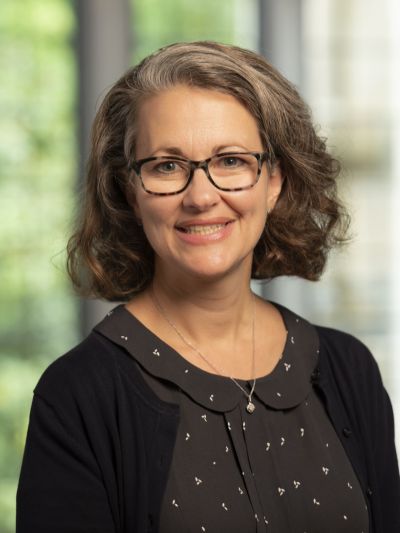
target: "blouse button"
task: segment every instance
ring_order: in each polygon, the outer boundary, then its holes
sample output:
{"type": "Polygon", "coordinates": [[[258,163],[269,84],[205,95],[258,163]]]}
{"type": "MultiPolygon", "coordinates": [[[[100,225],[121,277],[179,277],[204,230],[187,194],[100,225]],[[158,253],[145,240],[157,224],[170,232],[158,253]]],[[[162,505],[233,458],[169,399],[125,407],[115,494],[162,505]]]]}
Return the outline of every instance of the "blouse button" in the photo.
{"type": "Polygon", "coordinates": [[[373,495],[373,492],[371,488],[369,486],[366,490],[367,496],[370,497],[373,495]]]}
{"type": "Polygon", "coordinates": [[[351,428],[345,427],[342,431],[344,436],[347,438],[349,438],[351,436],[352,432],[350,429],[351,428]]]}
{"type": "Polygon", "coordinates": [[[318,383],[318,382],[320,378],[320,371],[319,369],[315,369],[311,374],[311,383],[315,384],[318,383]]]}

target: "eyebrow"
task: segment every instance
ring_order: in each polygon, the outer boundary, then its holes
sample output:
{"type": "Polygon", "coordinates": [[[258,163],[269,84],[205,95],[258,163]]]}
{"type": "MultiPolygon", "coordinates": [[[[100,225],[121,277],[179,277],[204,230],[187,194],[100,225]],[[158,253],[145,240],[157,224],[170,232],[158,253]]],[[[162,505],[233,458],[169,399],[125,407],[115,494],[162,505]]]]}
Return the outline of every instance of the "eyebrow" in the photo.
{"type": "MultiPolygon", "coordinates": [[[[213,148],[212,155],[214,155],[226,151],[227,153],[231,152],[242,151],[246,152],[251,150],[242,146],[237,145],[233,144],[225,144],[223,145],[219,145],[213,148]]],[[[183,151],[179,147],[171,146],[161,146],[152,152],[151,157],[158,152],[165,152],[169,154],[187,158],[183,151]]]]}
{"type": "Polygon", "coordinates": [[[183,152],[179,147],[169,146],[161,146],[152,152],[152,156],[153,155],[157,152],[166,152],[169,154],[185,157],[183,152]]]}

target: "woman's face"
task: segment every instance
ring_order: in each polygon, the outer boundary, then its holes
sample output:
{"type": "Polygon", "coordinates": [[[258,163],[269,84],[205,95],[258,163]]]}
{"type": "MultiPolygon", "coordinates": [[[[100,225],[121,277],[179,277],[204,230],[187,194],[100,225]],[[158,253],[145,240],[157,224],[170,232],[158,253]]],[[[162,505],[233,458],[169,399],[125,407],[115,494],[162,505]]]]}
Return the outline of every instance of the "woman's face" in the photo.
{"type": "MultiPolygon", "coordinates": [[[[176,277],[185,274],[199,278],[216,278],[240,268],[248,275],[251,268],[253,251],[264,228],[267,212],[271,210],[279,194],[281,186],[281,175],[278,167],[269,175],[264,163],[259,181],[253,188],[244,191],[228,192],[220,191],[210,182],[202,169],[195,170],[193,178],[187,189],[174,196],[154,196],[144,191],[137,177],[135,177],[135,196],[134,207],[136,215],[142,222],[144,231],[155,253],[156,273],[164,272],[176,277]]],[[[228,151],[246,152],[251,151],[262,152],[263,148],[256,121],[247,109],[232,96],[215,91],[178,85],[144,101],[139,111],[137,147],[135,156],[137,160],[153,156],[177,155],[194,160],[204,160],[217,153],[228,151]]]]}

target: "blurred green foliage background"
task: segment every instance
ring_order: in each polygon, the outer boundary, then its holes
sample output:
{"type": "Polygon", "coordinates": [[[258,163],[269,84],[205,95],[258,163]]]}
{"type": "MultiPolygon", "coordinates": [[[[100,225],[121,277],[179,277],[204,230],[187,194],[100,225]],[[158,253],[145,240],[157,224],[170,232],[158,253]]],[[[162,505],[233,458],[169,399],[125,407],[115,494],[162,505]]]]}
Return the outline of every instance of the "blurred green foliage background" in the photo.
{"type": "Polygon", "coordinates": [[[213,0],[203,0],[199,2],[191,0],[132,0],[132,11],[133,57],[134,63],[155,50],[161,47],[174,42],[200,40],[213,40],[252,48],[257,44],[258,32],[257,24],[253,27],[243,24],[243,20],[257,10],[257,0],[224,0],[217,2],[213,0]],[[238,24],[238,17],[242,17],[242,23],[238,24]]]}
{"type": "Polygon", "coordinates": [[[73,206],[73,186],[76,177],[75,108],[75,63],[72,41],[76,23],[71,3],[64,0],[1,0],[0,5],[0,121],[0,294],[0,533],[10,533],[15,530],[15,492],[24,445],[33,388],[46,365],[77,341],[76,305],[63,272],[64,248],[73,206]]]}

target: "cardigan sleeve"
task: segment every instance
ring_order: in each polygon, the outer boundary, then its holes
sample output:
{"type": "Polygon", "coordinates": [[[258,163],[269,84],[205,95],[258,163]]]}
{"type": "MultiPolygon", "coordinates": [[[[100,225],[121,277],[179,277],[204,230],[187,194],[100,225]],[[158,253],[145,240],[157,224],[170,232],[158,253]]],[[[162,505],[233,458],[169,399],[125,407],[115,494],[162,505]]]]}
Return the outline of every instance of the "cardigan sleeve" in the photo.
{"type": "Polygon", "coordinates": [[[371,475],[371,485],[374,480],[374,485],[367,492],[373,503],[379,503],[381,509],[382,529],[385,533],[398,533],[400,529],[400,478],[395,443],[395,434],[393,410],[390,399],[382,383],[380,373],[375,360],[370,361],[371,367],[364,392],[369,399],[368,404],[369,410],[363,420],[368,431],[367,440],[372,444],[369,448],[370,458],[374,465],[371,475]]]}
{"type": "MultiPolygon", "coordinates": [[[[382,380],[378,365],[368,348],[362,342],[350,335],[332,329],[318,327],[321,340],[322,353],[328,357],[322,360],[321,368],[324,378],[320,385],[330,391],[339,390],[340,403],[344,406],[351,428],[356,430],[359,438],[355,439],[347,433],[347,437],[343,437],[342,427],[337,427],[338,433],[354,464],[361,462],[364,466],[366,496],[372,508],[373,529],[374,533],[398,533],[400,529],[400,477],[394,437],[394,421],[392,405],[382,380]],[[351,440],[358,443],[355,452],[351,445],[351,440]]],[[[334,402],[334,414],[338,411],[334,402]]]]}
{"type": "Polygon", "coordinates": [[[114,368],[111,357],[103,357],[107,364],[101,361],[99,345],[85,340],[81,345],[55,360],[47,367],[35,387],[17,493],[16,533],[121,533],[121,517],[118,502],[121,487],[118,481],[117,470],[120,466],[117,452],[119,444],[115,420],[114,368]]]}
{"type": "Polygon", "coordinates": [[[33,399],[28,430],[17,495],[17,518],[16,529],[17,533],[112,533],[116,532],[107,496],[96,461],[84,436],[80,431],[81,424],[71,416],[58,410],[39,395],[35,394],[33,399]]]}
{"type": "Polygon", "coordinates": [[[167,480],[179,419],[179,406],[161,402],[144,381],[133,359],[123,350],[94,331],[80,344],[50,364],[40,378],[35,388],[17,494],[17,533],[138,533],[149,531],[158,520],[161,499],[167,480]]]}

